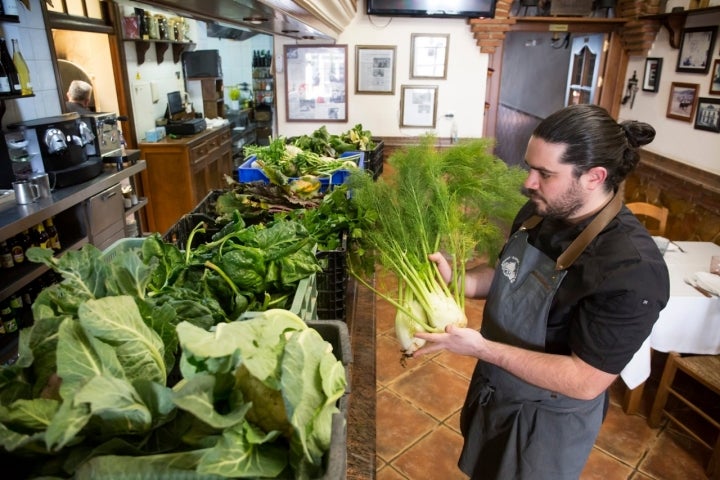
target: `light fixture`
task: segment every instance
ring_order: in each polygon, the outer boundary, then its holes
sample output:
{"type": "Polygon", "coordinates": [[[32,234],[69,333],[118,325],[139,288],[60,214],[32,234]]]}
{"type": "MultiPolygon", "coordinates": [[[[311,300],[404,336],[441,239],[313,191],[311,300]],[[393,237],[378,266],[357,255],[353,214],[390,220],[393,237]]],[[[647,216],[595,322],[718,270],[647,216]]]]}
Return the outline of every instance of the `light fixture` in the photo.
{"type": "Polygon", "coordinates": [[[269,19],[264,17],[258,16],[251,16],[249,17],[245,17],[244,16],[243,21],[256,25],[258,25],[263,23],[269,21],[269,19]]]}

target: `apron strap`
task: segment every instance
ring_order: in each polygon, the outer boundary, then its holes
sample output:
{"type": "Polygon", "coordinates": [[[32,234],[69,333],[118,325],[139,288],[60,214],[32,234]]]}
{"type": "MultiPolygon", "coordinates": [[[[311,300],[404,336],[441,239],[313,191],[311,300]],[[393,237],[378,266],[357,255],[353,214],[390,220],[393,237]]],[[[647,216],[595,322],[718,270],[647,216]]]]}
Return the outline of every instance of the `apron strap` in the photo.
{"type": "Polygon", "coordinates": [[[574,262],[591,242],[612,220],[620,211],[622,207],[622,198],[618,191],[611,200],[558,258],[556,264],[556,270],[564,270],[571,266],[574,262]]]}
{"type": "MultiPolygon", "coordinates": [[[[556,270],[564,270],[571,266],[574,262],[591,242],[610,222],[620,211],[622,207],[622,198],[618,191],[610,201],[597,215],[569,246],[558,258],[556,264],[556,270]]],[[[537,226],[544,218],[540,216],[532,216],[521,225],[520,230],[530,230],[537,226]]]]}

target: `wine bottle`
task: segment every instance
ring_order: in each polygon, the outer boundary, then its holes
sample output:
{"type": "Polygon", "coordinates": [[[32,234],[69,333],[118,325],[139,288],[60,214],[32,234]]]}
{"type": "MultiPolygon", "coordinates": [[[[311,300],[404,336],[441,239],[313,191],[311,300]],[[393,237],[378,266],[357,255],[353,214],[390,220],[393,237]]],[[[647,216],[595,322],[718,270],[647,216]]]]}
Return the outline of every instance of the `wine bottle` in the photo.
{"type": "Polygon", "coordinates": [[[21,88],[19,76],[11,57],[5,39],[0,36],[0,61],[7,72],[12,95],[21,95],[22,90],[21,88]]]}
{"type": "Polygon", "coordinates": [[[8,241],[3,241],[0,245],[0,266],[4,269],[12,269],[14,266],[14,262],[11,250],[7,242],[8,241]]]}
{"type": "Polygon", "coordinates": [[[13,55],[13,63],[18,73],[20,82],[22,95],[31,95],[33,92],[30,76],[29,68],[20,50],[18,40],[16,39],[12,39],[13,55]]]}
{"type": "Polygon", "coordinates": [[[8,95],[12,94],[8,75],[7,71],[2,64],[0,60],[0,96],[8,95]]]}
{"type": "Polygon", "coordinates": [[[33,245],[42,248],[51,248],[49,241],[50,239],[48,234],[45,230],[42,222],[33,227],[32,237],[32,241],[33,245]]]}

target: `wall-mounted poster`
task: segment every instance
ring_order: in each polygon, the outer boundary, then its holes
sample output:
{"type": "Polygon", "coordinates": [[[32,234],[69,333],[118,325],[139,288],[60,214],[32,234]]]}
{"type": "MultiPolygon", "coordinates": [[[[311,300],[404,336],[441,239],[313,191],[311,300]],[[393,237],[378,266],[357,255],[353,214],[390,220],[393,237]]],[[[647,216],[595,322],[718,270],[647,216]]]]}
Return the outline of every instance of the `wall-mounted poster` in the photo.
{"type": "Polygon", "coordinates": [[[296,121],[341,122],[347,121],[347,45],[284,45],[286,96],[286,118],[288,122],[296,121]]]}
{"type": "Polygon", "coordinates": [[[356,82],[355,93],[360,94],[394,94],[395,88],[395,67],[396,63],[395,58],[396,46],[384,46],[378,45],[374,46],[356,45],[356,82]]]}
{"type": "Polygon", "coordinates": [[[424,127],[435,128],[436,118],[437,96],[438,85],[430,86],[401,85],[401,114],[400,127],[424,127]]]}

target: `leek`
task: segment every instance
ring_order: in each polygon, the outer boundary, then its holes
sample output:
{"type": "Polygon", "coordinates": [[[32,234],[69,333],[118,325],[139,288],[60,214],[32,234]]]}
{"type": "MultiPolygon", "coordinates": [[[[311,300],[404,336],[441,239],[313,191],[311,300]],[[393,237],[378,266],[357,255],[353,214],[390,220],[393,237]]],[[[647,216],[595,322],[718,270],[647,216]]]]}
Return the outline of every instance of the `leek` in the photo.
{"type": "Polygon", "coordinates": [[[349,178],[352,198],[361,216],[367,220],[362,241],[365,247],[374,250],[375,261],[397,278],[397,290],[381,291],[365,281],[360,270],[351,261],[350,274],[397,308],[395,331],[405,355],[410,355],[423,344],[413,337],[416,331],[441,332],[449,325],[466,326],[464,310],[466,263],[477,257],[493,260],[505,239],[510,223],[525,200],[520,189],[526,173],[518,167],[510,168],[489,152],[490,142],[486,139],[467,141],[441,151],[436,150],[434,136],[423,136],[419,145],[393,153],[387,161],[391,174],[374,181],[368,174],[356,173],[349,178]],[[428,259],[428,255],[437,251],[443,252],[452,267],[452,278],[447,285],[442,278],[435,263],[428,259]]]}

